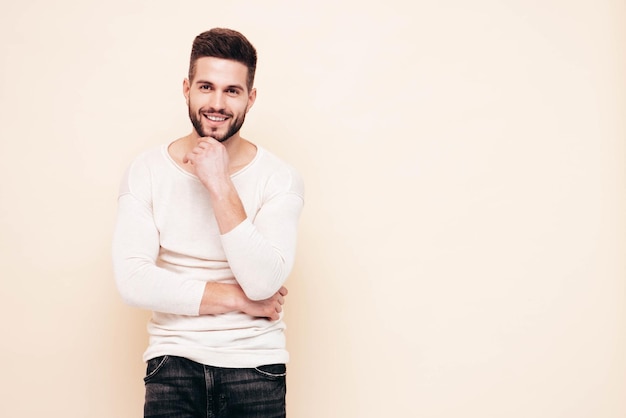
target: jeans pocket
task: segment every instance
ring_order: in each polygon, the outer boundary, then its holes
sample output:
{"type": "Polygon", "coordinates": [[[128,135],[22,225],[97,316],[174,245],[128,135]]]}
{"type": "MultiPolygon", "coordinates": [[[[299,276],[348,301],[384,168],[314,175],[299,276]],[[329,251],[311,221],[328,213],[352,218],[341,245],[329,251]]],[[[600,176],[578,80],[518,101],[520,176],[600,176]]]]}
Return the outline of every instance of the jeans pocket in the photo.
{"type": "Polygon", "coordinates": [[[163,367],[167,362],[170,356],[166,355],[164,356],[156,357],[147,361],[146,371],[146,375],[144,378],[144,382],[147,382],[155,376],[163,367]]]}
{"type": "Polygon", "coordinates": [[[256,367],[254,369],[256,373],[261,375],[266,378],[273,380],[286,377],[286,364],[267,364],[269,365],[264,365],[256,367]]]}

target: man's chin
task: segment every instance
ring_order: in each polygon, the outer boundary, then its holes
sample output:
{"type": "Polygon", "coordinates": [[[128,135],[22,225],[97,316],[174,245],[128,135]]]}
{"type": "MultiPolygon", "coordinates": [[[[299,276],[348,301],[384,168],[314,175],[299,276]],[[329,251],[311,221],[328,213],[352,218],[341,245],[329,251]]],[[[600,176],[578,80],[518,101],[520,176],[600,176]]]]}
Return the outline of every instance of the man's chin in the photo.
{"type": "Polygon", "coordinates": [[[231,129],[229,130],[223,134],[221,134],[217,132],[210,132],[208,136],[209,136],[213,138],[219,142],[223,143],[227,141],[238,133],[240,127],[237,127],[239,128],[235,130],[231,129]]]}
{"type": "Polygon", "coordinates": [[[198,132],[197,130],[196,130],[199,136],[202,137],[208,138],[209,137],[214,139],[218,141],[219,142],[223,142],[227,140],[229,138],[225,136],[227,135],[221,135],[215,132],[208,130],[203,129],[198,132]]]}
{"type": "Polygon", "coordinates": [[[227,141],[238,133],[240,129],[242,124],[238,124],[234,126],[218,128],[218,129],[200,125],[199,123],[194,124],[194,128],[196,128],[196,132],[202,137],[210,137],[214,139],[219,142],[223,143],[227,141]]]}
{"type": "Polygon", "coordinates": [[[221,135],[214,133],[209,133],[207,136],[212,138],[221,143],[225,142],[226,141],[232,137],[232,136],[221,135]]]}

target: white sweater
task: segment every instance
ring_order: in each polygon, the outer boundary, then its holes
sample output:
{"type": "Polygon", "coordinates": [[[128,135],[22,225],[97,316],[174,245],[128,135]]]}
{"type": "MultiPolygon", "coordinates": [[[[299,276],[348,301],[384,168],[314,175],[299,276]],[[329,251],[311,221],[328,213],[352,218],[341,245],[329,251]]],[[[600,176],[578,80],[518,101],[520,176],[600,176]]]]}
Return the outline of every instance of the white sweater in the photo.
{"type": "Polygon", "coordinates": [[[254,367],[264,364],[288,362],[284,336],[285,322],[252,317],[241,312],[235,312],[219,315],[198,315],[206,281],[238,283],[249,298],[258,300],[270,297],[283,285],[292,268],[295,254],[297,224],[302,209],[304,190],[301,178],[294,169],[258,145],[255,158],[245,167],[231,176],[247,214],[247,219],[225,235],[220,235],[208,192],[197,177],[185,171],[173,161],[167,150],[169,143],[139,155],[128,169],[120,186],[118,214],[113,241],[113,266],[119,292],[127,304],[154,311],[148,327],[150,342],[144,356],[144,361],[162,355],[182,356],[200,363],[220,367],[254,367]]]}

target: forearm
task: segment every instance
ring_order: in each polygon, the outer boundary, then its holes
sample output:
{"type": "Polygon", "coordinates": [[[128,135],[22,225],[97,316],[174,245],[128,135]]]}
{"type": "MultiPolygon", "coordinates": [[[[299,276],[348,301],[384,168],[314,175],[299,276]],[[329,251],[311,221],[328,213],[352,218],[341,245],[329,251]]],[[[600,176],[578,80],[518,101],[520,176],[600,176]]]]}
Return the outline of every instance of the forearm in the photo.
{"type": "Polygon", "coordinates": [[[212,205],[217,223],[219,228],[220,234],[225,234],[229,232],[245,220],[247,216],[239,195],[236,190],[230,179],[226,179],[221,183],[209,187],[205,185],[209,191],[211,198],[212,205]]]}
{"type": "Polygon", "coordinates": [[[224,145],[210,137],[200,138],[192,151],[186,154],[184,161],[191,163],[194,173],[203,184],[210,196],[215,217],[221,234],[227,233],[243,221],[246,217],[246,213],[238,193],[231,179],[230,172],[230,158],[224,145]]]}
{"type": "Polygon", "coordinates": [[[198,315],[205,285],[204,281],[190,278],[165,269],[158,266],[156,261],[159,250],[159,232],[156,230],[150,209],[143,204],[131,194],[126,194],[120,197],[118,207],[118,215],[112,245],[112,257],[114,273],[118,290],[123,299],[127,304],[145,309],[168,313],[187,315],[198,315]]]}
{"type": "Polygon", "coordinates": [[[198,280],[187,279],[164,269],[160,268],[148,261],[124,260],[114,256],[114,269],[117,287],[124,302],[131,306],[159,312],[191,316],[198,315],[205,283],[198,280]]]}
{"type": "Polygon", "coordinates": [[[233,284],[211,282],[207,282],[205,288],[199,310],[200,315],[208,315],[221,314],[236,311],[242,311],[245,295],[240,286],[233,284]]]}
{"type": "Polygon", "coordinates": [[[273,320],[279,320],[284,302],[284,298],[287,294],[287,289],[283,287],[266,299],[257,301],[253,301],[247,297],[240,286],[235,284],[230,284],[210,282],[206,284],[200,308],[200,315],[214,315],[223,314],[231,312],[242,312],[255,317],[261,317],[273,320]]]}

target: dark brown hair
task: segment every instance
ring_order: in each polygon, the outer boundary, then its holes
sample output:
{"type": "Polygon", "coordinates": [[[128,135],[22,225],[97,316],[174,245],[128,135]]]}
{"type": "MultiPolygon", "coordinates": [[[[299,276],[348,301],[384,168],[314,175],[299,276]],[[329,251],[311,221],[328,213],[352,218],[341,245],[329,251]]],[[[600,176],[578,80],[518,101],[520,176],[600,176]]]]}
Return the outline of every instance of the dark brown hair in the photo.
{"type": "Polygon", "coordinates": [[[234,30],[223,28],[214,28],[210,30],[202,33],[195,38],[192,47],[189,69],[189,80],[192,81],[195,75],[196,63],[197,59],[204,57],[213,57],[232,60],[242,63],[248,68],[247,84],[248,90],[252,89],[255,74],[257,58],[256,50],[250,42],[240,33],[234,30]]]}

